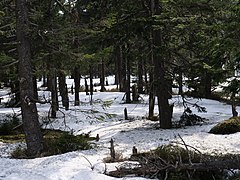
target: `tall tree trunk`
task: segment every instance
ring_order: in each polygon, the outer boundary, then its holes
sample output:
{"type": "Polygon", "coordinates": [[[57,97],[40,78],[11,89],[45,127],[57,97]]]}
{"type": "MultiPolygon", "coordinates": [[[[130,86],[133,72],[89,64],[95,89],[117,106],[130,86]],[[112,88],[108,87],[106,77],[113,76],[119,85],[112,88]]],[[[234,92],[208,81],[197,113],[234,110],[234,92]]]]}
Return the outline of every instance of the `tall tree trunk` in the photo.
{"type": "Polygon", "coordinates": [[[27,147],[28,154],[31,156],[37,156],[43,149],[43,137],[40,128],[36,104],[34,101],[31,101],[34,96],[33,80],[32,75],[31,55],[30,44],[30,40],[28,36],[29,28],[28,12],[26,0],[16,0],[16,15],[17,27],[16,31],[18,44],[19,71],[19,80],[21,105],[21,109],[23,125],[27,147]]]}
{"type": "Polygon", "coordinates": [[[151,119],[153,118],[154,114],[155,99],[155,95],[153,87],[153,74],[151,71],[149,74],[149,83],[148,87],[149,97],[149,113],[148,118],[151,119]]]}
{"type": "Polygon", "coordinates": [[[52,82],[51,85],[52,83],[51,94],[52,101],[51,108],[52,108],[51,115],[52,118],[56,118],[56,114],[59,108],[58,99],[57,83],[56,73],[56,69],[54,69],[52,70],[51,81],[52,82]]]}
{"type": "MultiPolygon", "coordinates": [[[[153,68],[149,69],[149,79],[148,83],[145,84],[149,84],[148,85],[146,89],[148,90],[149,98],[149,113],[148,117],[149,119],[153,119],[154,114],[155,100],[154,78],[154,71],[153,73],[154,69],[153,68]]],[[[153,59],[154,57],[153,52],[154,54],[153,50],[154,52],[153,46],[154,48],[153,39],[152,41],[153,37],[153,33],[152,30],[150,34],[151,44],[151,51],[150,62],[150,66],[153,67],[154,65],[154,59],[153,59]]],[[[145,74],[145,79],[147,79],[147,74],[145,74]]]]}
{"type": "Polygon", "coordinates": [[[119,88],[120,92],[125,92],[126,89],[125,85],[126,87],[126,70],[125,66],[126,68],[125,59],[123,57],[123,51],[121,45],[119,48],[119,88]]]}
{"type": "Polygon", "coordinates": [[[137,87],[138,89],[138,93],[143,94],[144,93],[143,90],[143,61],[141,58],[138,62],[138,83],[137,87]]]}
{"type": "Polygon", "coordinates": [[[126,91],[125,89],[126,95],[126,103],[131,103],[131,92],[130,87],[131,89],[130,82],[131,84],[130,69],[130,61],[127,55],[126,55],[125,59],[126,65],[126,71],[127,69],[126,76],[126,88],[125,86],[126,91]]]}
{"type": "Polygon", "coordinates": [[[212,93],[211,88],[212,90],[212,78],[211,74],[210,74],[206,72],[205,75],[205,76],[204,80],[205,78],[204,82],[205,80],[204,85],[204,95],[206,98],[210,98],[212,93]]]}
{"type": "Polygon", "coordinates": [[[46,77],[46,73],[44,71],[43,78],[43,82],[42,87],[46,87],[47,86],[46,77]]]}
{"type": "Polygon", "coordinates": [[[89,95],[89,89],[86,77],[84,80],[85,84],[85,89],[86,95],[89,95]]]}
{"type": "MultiPolygon", "coordinates": [[[[169,87],[170,87],[169,83],[170,83],[166,78],[166,69],[164,60],[159,51],[159,50],[162,45],[162,34],[160,29],[153,29],[153,41],[154,49],[153,53],[154,71],[155,76],[154,83],[154,90],[156,90],[156,94],[158,99],[159,117],[160,123],[160,127],[164,129],[171,128],[172,124],[171,120],[172,118],[172,109],[168,102],[169,96],[169,87]]],[[[160,15],[161,11],[160,7],[159,0],[151,0],[155,2],[151,4],[153,5],[152,9],[153,15],[160,15]]]]}
{"type": "Polygon", "coordinates": [[[210,73],[206,71],[203,73],[202,74],[200,84],[198,87],[198,95],[201,97],[208,98],[212,97],[211,96],[212,80],[211,73],[210,73]]]}
{"type": "Polygon", "coordinates": [[[80,69],[79,67],[75,67],[74,70],[74,77],[75,91],[75,101],[74,105],[77,106],[81,105],[80,104],[80,98],[79,94],[80,88],[80,72],[79,68],[80,69]]]}
{"type": "Polygon", "coordinates": [[[236,96],[236,92],[232,92],[231,96],[230,100],[231,98],[231,102],[232,112],[233,117],[237,117],[238,115],[238,113],[236,109],[236,104],[235,100],[236,96]]]}
{"type": "MultiPolygon", "coordinates": [[[[47,78],[47,90],[50,91],[51,91],[52,87],[52,76],[50,71],[51,67],[50,69],[50,65],[47,61],[47,67],[46,67],[48,71],[47,78]]],[[[49,62],[51,60],[49,57],[49,62]]]]}
{"type": "Polygon", "coordinates": [[[43,76],[42,74],[43,78],[43,82],[42,87],[47,87],[46,76],[46,63],[43,63],[42,68],[44,69],[43,72],[43,76]]]}
{"type": "Polygon", "coordinates": [[[90,73],[89,71],[90,77],[90,103],[92,106],[93,96],[93,72],[92,65],[90,65],[89,69],[90,73]]]}
{"type": "MultiPolygon", "coordinates": [[[[7,106],[10,107],[20,107],[20,95],[19,82],[18,77],[14,77],[13,79],[11,76],[11,78],[7,80],[7,84],[10,84],[8,85],[11,89],[11,93],[14,94],[14,98],[13,96],[9,102],[8,102],[7,106]]],[[[10,67],[10,73],[8,74],[18,74],[18,69],[15,69],[15,67],[10,67]]]]}
{"type": "Polygon", "coordinates": [[[18,80],[14,80],[13,82],[11,81],[10,83],[11,93],[15,94],[14,99],[11,99],[9,103],[8,102],[8,107],[20,107],[20,93],[19,82],[18,80]]]}
{"type": "Polygon", "coordinates": [[[106,91],[105,86],[105,64],[104,59],[100,60],[102,61],[100,65],[100,85],[101,87],[100,92],[102,92],[106,91]]]}
{"type": "Polygon", "coordinates": [[[114,84],[117,85],[117,89],[119,85],[119,68],[120,70],[119,63],[119,49],[118,48],[120,47],[116,46],[114,51],[115,53],[115,58],[114,56],[115,60],[115,80],[114,84]]]}
{"type": "Polygon", "coordinates": [[[37,80],[35,75],[33,75],[33,81],[34,93],[34,97],[33,98],[37,100],[38,100],[38,93],[37,84],[37,80]]]}
{"type": "Polygon", "coordinates": [[[179,88],[178,86],[179,91],[178,89],[178,94],[181,95],[183,94],[183,75],[182,70],[180,70],[178,76],[178,82],[179,88]]]}
{"type": "Polygon", "coordinates": [[[65,110],[69,110],[69,100],[67,86],[66,81],[66,77],[64,73],[65,72],[59,71],[59,88],[60,94],[62,98],[62,104],[64,108],[65,106],[65,110]]]}
{"type": "Polygon", "coordinates": [[[147,91],[149,90],[148,83],[149,85],[148,78],[148,73],[146,65],[147,61],[146,63],[147,59],[142,60],[144,61],[143,65],[144,64],[143,68],[144,70],[144,85],[145,83],[144,89],[144,93],[147,94],[148,92],[147,91]]]}

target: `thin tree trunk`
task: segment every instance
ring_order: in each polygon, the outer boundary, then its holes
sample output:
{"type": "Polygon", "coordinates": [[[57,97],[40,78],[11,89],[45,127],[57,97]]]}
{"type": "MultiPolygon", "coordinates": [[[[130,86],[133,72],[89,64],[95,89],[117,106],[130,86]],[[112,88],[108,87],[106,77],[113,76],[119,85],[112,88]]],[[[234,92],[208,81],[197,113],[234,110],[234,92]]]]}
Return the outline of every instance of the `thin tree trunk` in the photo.
{"type": "Polygon", "coordinates": [[[37,84],[37,80],[35,75],[33,75],[33,81],[34,93],[34,97],[33,98],[37,100],[38,100],[38,93],[37,84]]]}
{"type": "Polygon", "coordinates": [[[127,56],[127,54],[125,58],[126,66],[126,71],[127,69],[126,75],[127,79],[126,77],[126,89],[125,87],[126,91],[126,103],[131,103],[131,92],[130,87],[131,89],[130,85],[131,81],[130,76],[130,61],[127,56]]]}
{"type": "Polygon", "coordinates": [[[51,91],[52,87],[52,84],[51,79],[52,79],[50,74],[48,74],[47,77],[47,90],[50,91],[51,91]]]}
{"type": "Polygon", "coordinates": [[[80,104],[80,98],[79,94],[80,88],[80,72],[79,68],[80,69],[79,67],[75,67],[74,72],[74,77],[75,91],[75,101],[74,105],[77,106],[81,105],[80,104]]]}
{"type": "Polygon", "coordinates": [[[231,101],[232,113],[233,117],[237,117],[238,115],[238,113],[236,109],[236,101],[235,103],[236,92],[232,92],[231,97],[231,101]]]}
{"type": "Polygon", "coordinates": [[[43,78],[43,82],[42,87],[47,87],[46,76],[46,63],[43,63],[42,68],[44,69],[43,72],[43,76],[42,74],[43,78]]]}
{"type": "Polygon", "coordinates": [[[102,61],[100,65],[100,85],[101,87],[100,92],[102,92],[106,91],[105,86],[105,66],[104,59],[102,59],[102,61]]]}
{"type": "Polygon", "coordinates": [[[20,107],[20,94],[19,81],[14,81],[10,83],[11,91],[14,95],[15,93],[15,96],[12,102],[13,103],[10,103],[11,101],[8,103],[8,106],[11,107],[20,107]]]}
{"type": "Polygon", "coordinates": [[[17,35],[17,39],[19,43],[18,46],[19,70],[19,80],[21,104],[21,109],[23,125],[27,147],[28,154],[31,156],[37,156],[43,149],[43,137],[40,128],[36,104],[35,102],[30,100],[34,97],[33,79],[32,75],[31,54],[30,40],[28,36],[29,28],[28,12],[26,0],[16,0],[16,15],[17,27],[16,31],[17,35]]]}
{"type": "Polygon", "coordinates": [[[120,70],[119,65],[119,52],[118,47],[119,46],[115,47],[115,80],[114,84],[117,85],[117,89],[119,85],[119,68],[120,70]]]}
{"type": "Polygon", "coordinates": [[[139,97],[139,94],[138,94],[136,85],[134,84],[132,87],[132,98],[133,102],[137,102],[139,97]]]}
{"type": "Polygon", "coordinates": [[[51,95],[52,101],[51,108],[52,108],[51,112],[51,116],[52,118],[56,118],[56,115],[59,107],[58,106],[58,100],[57,85],[56,70],[54,69],[52,73],[54,74],[52,74],[51,83],[52,81],[51,85],[52,83],[51,95]]]}
{"type": "Polygon", "coordinates": [[[85,82],[85,89],[86,95],[89,95],[89,89],[86,77],[84,80],[85,82]]]}
{"type": "Polygon", "coordinates": [[[93,72],[92,67],[90,64],[89,70],[90,72],[89,71],[90,75],[90,103],[92,106],[93,96],[93,74],[92,70],[93,72]]]}
{"type": "Polygon", "coordinates": [[[65,72],[60,71],[59,74],[59,88],[60,94],[62,98],[62,104],[64,108],[65,106],[65,110],[69,110],[69,100],[67,86],[66,81],[66,77],[64,73],[65,72]]]}
{"type": "Polygon", "coordinates": [[[211,74],[210,74],[206,72],[205,76],[204,80],[205,78],[204,87],[204,94],[206,98],[210,98],[212,93],[211,91],[212,87],[212,79],[211,74]]]}
{"type": "Polygon", "coordinates": [[[138,87],[137,85],[138,89],[138,93],[143,94],[144,93],[143,90],[143,61],[141,58],[138,62],[138,87]]]}
{"type": "Polygon", "coordinates": [[[42,87],[46,87],[47,86],[46,77],[46,73],[44,71],[43,78],[43,82],[42,87]]]}
{"type": "Polygon", "coordinates": [[[126,86],[125,88],[126,84],[126,70],[125,66],[126,68],[125,62],[123,56],[123,51],[121,46],[120,45],[119,52],[119,88],[120,92],[125,92],[126,86]]]}
{"type": "Polygon", "coordinates": [[[183,74],[181,70],[180,69],[178,76],[178,83],[179,87],[178,90],[179,88],[178,94],[181,95],[183,94],[183,74]]]}
{"type": "Polygon", "coordinates": [[[152,72],[149,72],[149,80],[148,85],[149,83],[148,87],[149,97],[149,113],[148,117],[149,119],[153,119],[154,114],[155,100],[155,95],[154,91],[153,82],[154,76],[152,72]]]}
{"type": "MultiPolygon", "coordinates": [[[[47,75],[47,90],[50,91],[51,91],[52,87],[52,75],[50,71],[51,68],[49,63],[47,63],[47,70],[49,71],[47,75]]],[[[51,61],[50,56],[48,60],[51,61]]]]}
{"type": "MultiPolygon", "coordinates": [[[[149,98],[149,113],[148,117],[149,119],[153,119],[154,114],[155,100],[154,82],[154,75],[153,70],[155,69],[151,68],[149,71],[149,79],[148,83],[145,84],[149,84],[148,85],[146,89],[148,90],[149,98]]],[[[153,37],[153,33],[152,30],[150,34],[151,44],[151,49],[150,64],[153,68],[154,64],[154,60],[153,57],[154,59],[153,52],[153,40],[152,42],[153,37]]],[[[145,79],[147,79],[147,74],[145,74],[145,79]]]]}
{"type": "MultiPolygon", "coordinates": [[[[146,65],[142,66],[144,67],[144,79],[145,86],[144,89],[145,87],[144,92],[146,95],[148,92],[147,91],[149,90],[148,85],[149,84],[148,79],[148,74],[147,70],[146,65]]],[[[146,61],[148,60],[144,59],[144,64],[146,64],[146,61]]]]}

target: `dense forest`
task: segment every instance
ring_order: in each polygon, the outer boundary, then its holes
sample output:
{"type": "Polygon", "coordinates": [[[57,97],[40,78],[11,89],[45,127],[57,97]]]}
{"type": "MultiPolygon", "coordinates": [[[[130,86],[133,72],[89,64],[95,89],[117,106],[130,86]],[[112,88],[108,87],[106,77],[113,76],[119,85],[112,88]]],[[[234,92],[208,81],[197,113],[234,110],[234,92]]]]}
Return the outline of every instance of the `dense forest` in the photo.
{"type": "MultiPolygon", "coordinates": [[[[9,87],[13,96],[7,107],[21,107],[22,120],[27,143],[28,153],[32,156],[37,156],[43,149],[43,138],[40,128],[36,103],[51,103],[51,118],[56,118],[56,114],[59,109],[58,93],[60,93],[62,104],[66,111],[69,109],[69,92],[74,94],[74,106],[81,106],[79,92],[84,90],[80,85],[80,79],[85,79],[84,91],[92,96],[94,87],[93,78],[100,77],[100,91],[104,92],[108,83],[108,76],[114,76],[117,87],[117,91],[125,93],[125,103],[137,103],[140,93],[149,95],[149,106],[148,119],[157,118],[161,129],[172,129],[173,104],[169,101],[173,95],[172,88],[178,88],[178,93],[184,100],[186,96],[219,100],[223,100],[231,104],[233,117],[239,116],[236,107],[239,101],[240,83],[240,0],[181,0],[177,1],[171,0],[85,0],[34,0],[30,1],[22,0],[1,0],[0,5],[0,88],[9,87]],[[38,80],[42,82],[42,87],[51,92],[51,101],[38,99],[37,84],[38,80]],[[75,79],[71,89],[67,89],[66,78],[75,79]],[[218,85],[224,82],[228,82],[221,92],[214,91],[218,85]],[[159,116],[154,117],[154,106],[157,102],[159,116]],[[86,79],[91,79],[88,85],[86,79]]],[[[199,111],[204,111],[204,107],[196,105],[199,111]]],[[[186,105],[185,111],[189,110],[186,105]]]]}

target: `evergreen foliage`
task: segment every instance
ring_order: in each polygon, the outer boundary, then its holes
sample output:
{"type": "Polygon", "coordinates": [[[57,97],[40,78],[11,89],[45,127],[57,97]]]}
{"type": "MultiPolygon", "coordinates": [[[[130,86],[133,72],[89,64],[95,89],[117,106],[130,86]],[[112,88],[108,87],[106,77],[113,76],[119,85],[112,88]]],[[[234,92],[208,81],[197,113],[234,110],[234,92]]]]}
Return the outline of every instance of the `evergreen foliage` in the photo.
{"type": "MultiPolygon", "coordinates": [[[[212,98],[212,93],[215,87],[228,78],[234,76],[239,72],[240,56],[240,40],[239,36],[240,26],[240,6],[239,1],[235,0],[220,1],[216,0],[203,0],[199,1],[189,0],[181,0],[177,2],[170,0],[134,0],[82,1],[78,0],[54,1],[45,0],[41,1],[34,0],[25,4],[29,10],[29,27],[25,30],[27,39],[30,43],[31,59],[33,66],[33,82],[36,83],[36,78],[43,78],[44,82],[48,81],[42,86],[48,86],[47,90],[51,90],[53,95],[58,93],[53,91],[57,89],[56,79],[62,79],[59,83],[61,94],[66,111],[70,105],[64,103],[68,100],[64,78],[71,75],[75,80],[75,105],[80,105],[79,92],[80,87],[79,82],[82,75],[92,80],[93,76],[100,77],[101,91],[104,91],[105,79],[106,74],[115,74],[119,91],[126,91],[126,103],[132,102],[131,95],[131,76],[137,77],[136,84],[139,93],[148,93],[151,97],[149,101],[154,102],[153,97],[157,96],[159,108],[159,121],[162,128],[171,128],[172,108],[168,101],[172,94],[171,89],[175,81],[179,88],[179,94],[183,95],[182,88],[184,84],[189,88],[190,94],[196,97],[212,98]]],[[[10,0],[2,0],[0,6],[0,82],[10,86],[17,99],[19,93],[17,61],[18,54],[16,48],[19,43],[16,39],[15,3],[10,0]]],[[[239,83],[236,78],[224,89],[231,94],[233,113],[236,116],[235,105],[235,98],[239,92],[239,83]]],[[[57,98],[52,97],[52,102],[57,101],[53,109],[58,110],[57,98]]],[[[92,96],[93,84],[90,84],[90,92],[92,96]]],[[[37,99],[37,95],[33,98],[37,99]]]]}
{"type": "Polygon", "coordinates": [[[19,124],[20,126],[20,119],[14,115],[12,116],[8,116],[3,120],[1,120],[0,125],[0,133],[1,137],[3,135],[9,135],[14,133],[14,128],[18,126],[19,124]]]}
{"type": "MultiPolygon", "coordinates": [[[[89,141],[92,141],[96,139],[94,137],[90,137],[89,134],[72,135],[67,132],[59,131],[61,130],[55,130],[45,129],[41,131],[44,133],[44,148],[40,155],[38,156],[47,156],[61,154],[78,150],[85,150],[93,148],[93,144],[89,141]]],[[[8,143],[15,142],[23,142],[24,140],[24,135],[21,133],[15,131],[8,135],[1,135],[0,138],[3,141],[8,143]]],[[[28,153],[25,148],[21,147],[17,147],[12,153],[12,157],[15,158],[19,159],[24,158],[33,158],[28,153]]]]}

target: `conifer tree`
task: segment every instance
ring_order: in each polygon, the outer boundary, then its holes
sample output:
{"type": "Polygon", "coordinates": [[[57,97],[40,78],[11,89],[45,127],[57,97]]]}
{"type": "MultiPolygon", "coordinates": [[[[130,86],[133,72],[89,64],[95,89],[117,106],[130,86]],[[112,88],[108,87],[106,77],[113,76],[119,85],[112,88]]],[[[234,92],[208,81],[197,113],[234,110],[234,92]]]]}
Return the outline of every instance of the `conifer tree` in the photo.
{"type": "Polygon", "coordinates": [[[29,33],[30,28],[29,23],[28,11],[27,2],[24,0],[16,0],[16,29],[17,39],[19,43],[18,46],[19,68],[19,78],[20,88],[21,108],[22,118],[25,135],[27,146],[28,154],[31,156],[36,156],[40,154],[43,149],[43,136],[42,136],[38,119],[38,114],[35,100],[34,99],[34,93],[32,73],[31,53],[31,49],[29,33]]]}

